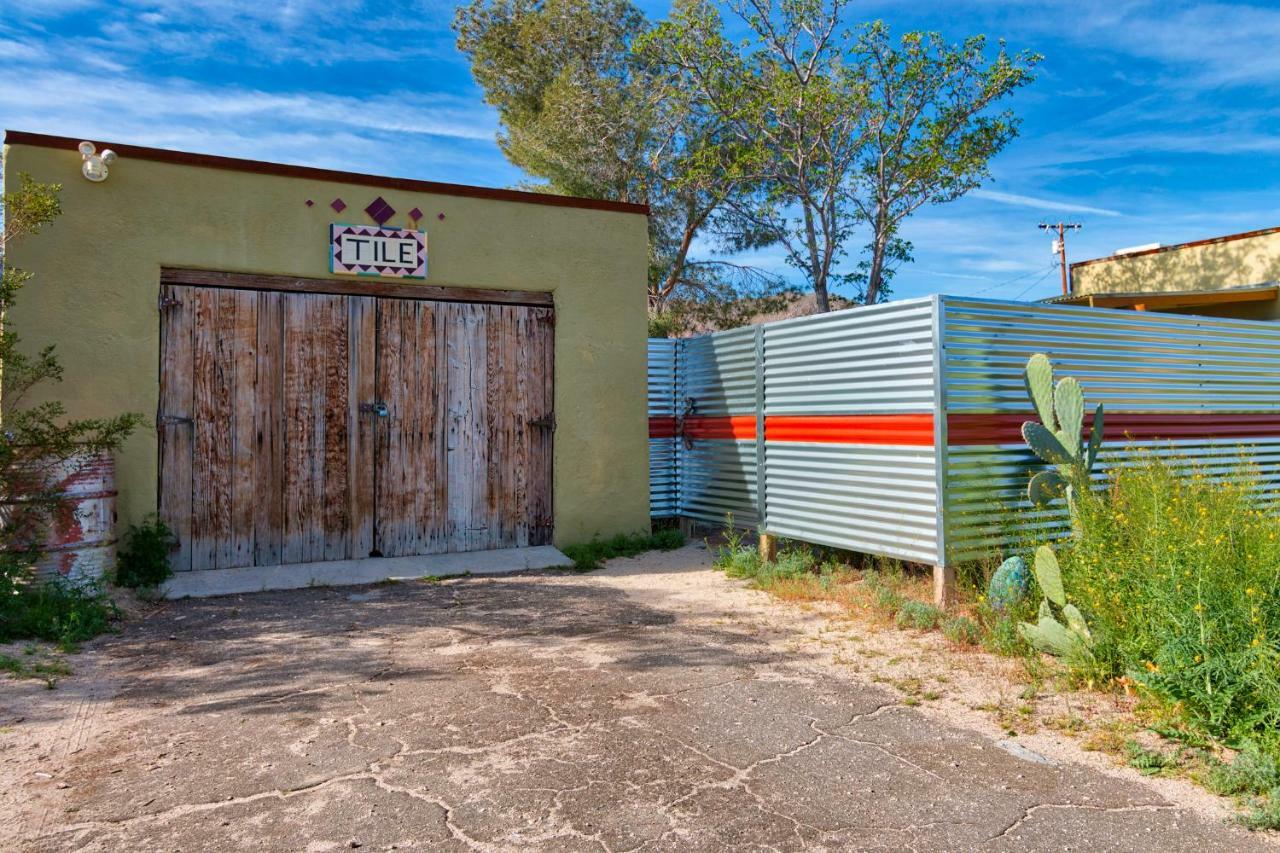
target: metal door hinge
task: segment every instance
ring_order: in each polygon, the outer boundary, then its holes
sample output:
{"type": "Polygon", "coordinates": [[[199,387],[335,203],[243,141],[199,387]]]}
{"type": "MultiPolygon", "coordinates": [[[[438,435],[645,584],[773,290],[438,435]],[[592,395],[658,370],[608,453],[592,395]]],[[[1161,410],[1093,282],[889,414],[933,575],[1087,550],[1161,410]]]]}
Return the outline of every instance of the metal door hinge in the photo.
{"type": "Polygon", "coordinates": [[[157,417],[157,426],[180,425],[186,425],[190,426],[195,424],[193,418],[189,417],[165,414],[157,417]]]}
{"type": "Polygon", "coordinates": [[[553,413],[540,418],[531,419],[527,422],[530,427],[542,429],[547,429],[553,431],[556,429],[556,421],[553,413]]]}
{"type": "Polygon", "coordinates": [[[182,304],[181,300],[172,296],[162,296],[158,299],[158,306],[160,310],[176,307],[182,304]]]}

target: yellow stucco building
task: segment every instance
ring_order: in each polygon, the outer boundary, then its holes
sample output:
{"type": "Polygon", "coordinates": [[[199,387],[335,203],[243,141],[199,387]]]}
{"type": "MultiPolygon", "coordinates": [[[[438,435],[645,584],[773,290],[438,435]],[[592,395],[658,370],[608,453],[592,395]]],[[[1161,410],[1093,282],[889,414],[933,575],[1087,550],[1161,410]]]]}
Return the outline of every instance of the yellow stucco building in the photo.
{"type": "Polygon", "coordinates": [[[122,524],[158,511],[179,534],[178,569],[203,569],[568,543],[648,528],[646,382],[647,209],[642,206],[364,175],[103,143],[118,155],[101,182],[86,179],[78,140],[9,131],[5,141],[5,179],[11,188],[20,172],[62,186],[63,216],[13,249],[7,261],[34,274],[10,318],[28,346],[56,345],[66,373],[55,392],[74,417],[137,411],[155,422],[132,437],[117,459],[122,524]]]}
{"type": "Polygon", "coordinates": [[[1106,257],[1071,264],[1071,294],[1051,301],[1259,320],[1280,320],[1280,226],[1175,245],[1125,250],[1106,257]]]}

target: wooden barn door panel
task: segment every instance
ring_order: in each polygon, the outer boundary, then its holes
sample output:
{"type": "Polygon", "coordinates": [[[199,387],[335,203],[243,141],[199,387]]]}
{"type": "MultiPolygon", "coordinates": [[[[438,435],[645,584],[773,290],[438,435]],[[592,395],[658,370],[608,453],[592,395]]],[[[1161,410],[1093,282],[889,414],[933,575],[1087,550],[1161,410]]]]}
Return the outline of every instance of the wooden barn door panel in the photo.
{"type": "Polygon", "coordinates": [[[376,426],[376,551],[386,557],[443,552],[447,536],[444,510],[446,490],[442,430],[444,419],[443,341],[444,305],[431,302],[383,299],[378,301],[377,394],[369,396],[387,407],[386,417],[371,415],[370,422],[376,426]]]}
{"type": "Polygon", "coordinates": [[[549,543],[551,536],[551,461],[553,416],[551,398],[552,315],[549,310],[512,306],[379,300],[378,399],[388,406],[388,417],[378,419],[377,467],[377,552],[386,557],[502,548],[549,543]]]}
{"type": "Polygon", "coordinates": [[[355,297],[174,286],[163,288],[160,414],[160,511],[180,541],[173,563],[176,570],[209,569],[366,557],[372,538],[372,426],[357,422],[356,397],[373,391],[374,299],[355,297]]]}

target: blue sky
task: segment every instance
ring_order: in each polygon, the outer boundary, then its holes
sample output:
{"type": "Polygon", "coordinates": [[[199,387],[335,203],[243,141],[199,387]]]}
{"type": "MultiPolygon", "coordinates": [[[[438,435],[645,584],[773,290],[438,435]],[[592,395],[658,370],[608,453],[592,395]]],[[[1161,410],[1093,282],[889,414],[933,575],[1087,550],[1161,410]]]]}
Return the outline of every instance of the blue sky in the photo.
{"type": "MultiPolygon", "coordinates": [[[[1016,298],[1048,297],[1059,289],[1047,238],[1034,227],[1042,218],[1081,220],[1084,230],[1068,238],[1071,260],[1098,257],[1120,247],[1151,242],[1169,243],[1280,225],[1280,3],[1186,3],[1139,0],[1082,0],[1064,7],[1015,0],[953,0],[949,2],[871,2],[851,6],[852,21],[881,17],[894,29],[933,28],[956,40],[978,32],[1046,55],[1039,80],[1012,102],[1025,120],[1022,135],[992,163],[993,181],[964,200],[918,213],[905,229],[918,257],[893,285],[899,298],[937,292],[1016,298]]],[[[483,103],[448,29],[454,4],[437,0],[31,0],[5,0],[0,23],[0,126],[260,159],[491,186],[510,186],[521,179],[494,145],[495,116],[483,103]]],[[[643,0],[650,17],[662,17],[667,3],[643,0]]],[[[779,265],[778,254],[766,252],[753,259],[763,266],[779,265]]]]}

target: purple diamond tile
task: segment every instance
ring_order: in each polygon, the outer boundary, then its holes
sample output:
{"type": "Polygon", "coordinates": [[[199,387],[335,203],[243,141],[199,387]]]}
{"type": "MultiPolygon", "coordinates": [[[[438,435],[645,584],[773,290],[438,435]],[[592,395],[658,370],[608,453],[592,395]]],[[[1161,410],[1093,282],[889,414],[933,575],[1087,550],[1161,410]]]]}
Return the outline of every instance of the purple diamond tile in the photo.
{"type": "Polygon", "coordinates": [[[330,204],[331,208],[336,212],[341,213],[347,206],[345,202],[340,198],[335,198],[330,204]]]}
{"type": "Polygon", "coordinates": [[[422,219],[423,213],[418,207],[414,207],[408,214],[411,219],[416,221],[422,219]]]}
{"type": "Polygon", "coordinates": [[[311,207],[314,205],[314,201],[310,199],[305,200],[305,204],[307,207],[311,207]]]}
{"type": "Polygon", "coordinates": [[[380,226],[385,224],[391,217],[395,215],[395,210],[379,195],[364,211],[380,226]]]}

